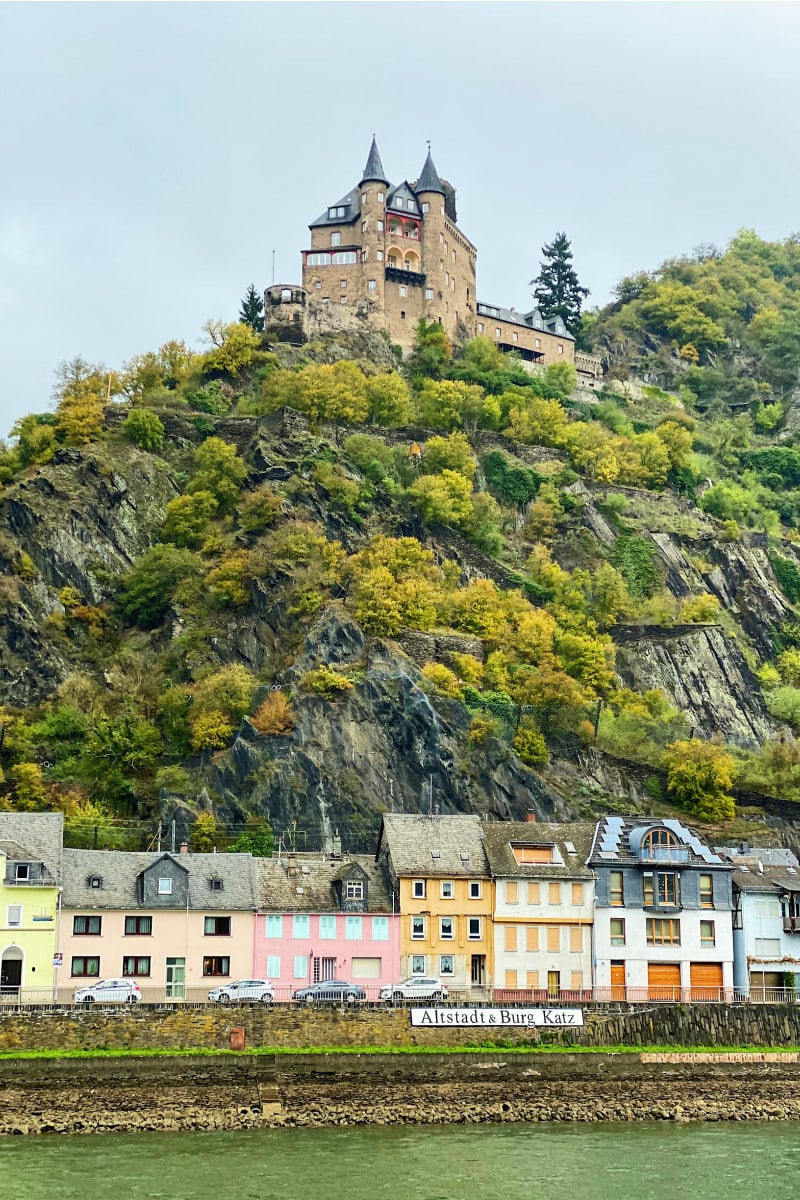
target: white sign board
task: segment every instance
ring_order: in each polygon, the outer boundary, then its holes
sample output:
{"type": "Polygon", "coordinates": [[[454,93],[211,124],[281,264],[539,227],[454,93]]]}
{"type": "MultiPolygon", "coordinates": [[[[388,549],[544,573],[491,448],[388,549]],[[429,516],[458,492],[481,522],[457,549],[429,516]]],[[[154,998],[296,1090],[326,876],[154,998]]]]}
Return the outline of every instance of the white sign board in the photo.
{"type": "Polygon", "coordinates": [[[470,1008],[456,1008],[427,1007],[411,1009],[411,1025],[426,1027],[492,1027],[499,1028],[522,1027],[583,1027],[583,1010],[575,1008],[566,1009],[548,1008],[502,1008],[498,1007],[470,1008]]]}

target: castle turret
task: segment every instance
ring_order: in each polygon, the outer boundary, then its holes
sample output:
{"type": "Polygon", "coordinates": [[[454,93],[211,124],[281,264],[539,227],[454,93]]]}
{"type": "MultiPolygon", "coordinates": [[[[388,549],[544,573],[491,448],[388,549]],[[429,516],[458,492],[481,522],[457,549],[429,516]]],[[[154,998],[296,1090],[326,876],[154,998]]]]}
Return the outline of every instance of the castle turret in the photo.
{"type": "Polygon", "coordinates": [[[361,245],[361,261],[362,267],[358,299],[365,302],[379,314],[385,323],[385,276],[386,204],[389,185],[381,160],[375,136],[373,136],[370,150],[359,189],[361,245]]]}
{"type": "Polygon", "coordinates": [[[455,225],[455,190],[440,178],[429,149],[414,191],[421,206],[424,230],[422,263],[426,278],[425,299],[426,319],[440,321],[450,338],[463,333],[474,337],[475,318],[476,250],[455,225]]]}
{"type": "Polygon", "coordinates": [[[362,186],[369,182],[382,183],[387,186],[389,182],[384,170],[378,149],[375,136],[373,136],[372,142],[368,158],[361,181],[362,186]]]}

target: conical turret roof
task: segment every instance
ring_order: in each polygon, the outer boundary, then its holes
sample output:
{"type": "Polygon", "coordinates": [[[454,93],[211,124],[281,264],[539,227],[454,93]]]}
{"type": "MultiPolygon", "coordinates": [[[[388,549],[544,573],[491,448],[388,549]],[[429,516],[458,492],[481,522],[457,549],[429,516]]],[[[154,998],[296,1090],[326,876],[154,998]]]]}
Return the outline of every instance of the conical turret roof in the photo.
{"type": "Polygon", "coordinates": [[[417,193],[426,192],[435,192],[445,195],[443,186],[435,166],[429,149],[423,168],[416,186],[417,193]]]}
{"type": "Polygon", "coordinates": [[[381,182],[388,184],[388,180],[384,171],[377,145],[375,135],[373,137],[369,154],[362,178],[361,183],[370,181],[381,182]]]}

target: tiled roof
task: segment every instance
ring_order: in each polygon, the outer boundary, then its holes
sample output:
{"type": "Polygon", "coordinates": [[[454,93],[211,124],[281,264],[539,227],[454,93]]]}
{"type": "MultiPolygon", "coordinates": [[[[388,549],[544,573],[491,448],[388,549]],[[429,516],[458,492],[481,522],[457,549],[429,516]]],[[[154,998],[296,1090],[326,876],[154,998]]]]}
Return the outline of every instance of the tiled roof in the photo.
{"type": "Polygon", "coordinates": [[[7,857],[43,862],[51,880],[57,885],[62,881],[63,813],[34,813],[0,812],[0,846],[7,845],[15,851],[7,857]]]}
{"type": "Polygon", "coordinates": [[[581,823],[483,822],[484,846],[491,873],[493,877],[556,878],[591,877],[592,871],[586,866],[595,830],[595,823],[581,823]],[[564,864],[518,864],[513,852],[511,844],[536,845],[556,844],[564,864]]]}
{"type": "MultiPolygon", "coordinates": [[[[166,856],[158,853],[64,849],[63,904],[65,908],[127,909],[140,907],[138,879],[142,871],[166,856]],[[101,888],[91,887],[89,880],[98,875],[103,881],[101,888]]],[[[170,856],[189,872],[189,908],[227,911],[256,908],[256,877],[254,861],[249,854],[210,854],[193,853],[170,856]],[[209,882],[212,878],[222,881],[222,890],[212,890],[209,882]]]]}
{"type": "Polygon", "coordinates": [[[677,838],[682,848],[686,849],[688,865],[697,866],[729,866],[703,840],[694,830],[675,819],[647,819],[639,817],[606,816],[598,822],[589,860],[595,864],[612,863],[641,863],[637,844],[648,829],[663,827],[669,829],[677,838]]]}
{"type": "Polygon", "coordinates": [[[345,860],[323,860],[319,857],[298,855],[291,865],[286,855],[279,858],[257,860],[259,910],[271,912],[340,912],[334,884],[348,874],[351,867],[358,866],[367,876],[367,912],[392,912],[394,906],[384,870],[371,856],[354,855],[345,860]]]}
{"type": "Polygon", "coordinates": [[[477,815],[452,815],[440,816],[384,814],[379,842],[379,856],[384,849],[388,854],[394,876],[461,877],[488,876],[488,864],[484,850],[481,823],[477,815]]]}

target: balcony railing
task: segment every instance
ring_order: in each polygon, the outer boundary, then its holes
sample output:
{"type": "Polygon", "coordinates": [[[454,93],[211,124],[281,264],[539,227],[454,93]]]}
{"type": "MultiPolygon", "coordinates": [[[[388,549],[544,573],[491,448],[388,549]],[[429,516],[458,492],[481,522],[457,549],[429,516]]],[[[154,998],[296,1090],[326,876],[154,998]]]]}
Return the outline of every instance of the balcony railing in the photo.
{"type": "Polygon", "coordinates": [[[783,931],[787,933],[800,933],[800,915],[784,915],[783,920],[783,931]]]}
{"type": "Polygon", "coordinates": [[[412,286],[423,287],[426,280],[426,273],[413,271],[387,264],[385,268],[385,276],[386,280],[392,281],[412,286]]]}
{"type": "Polygon", "coordinates": [[[650,863],[685,864],[689,863],[689,851],[687,847],[679,846],[648,845],[642,847],[639,854],[639,861],[650,863]]]}

